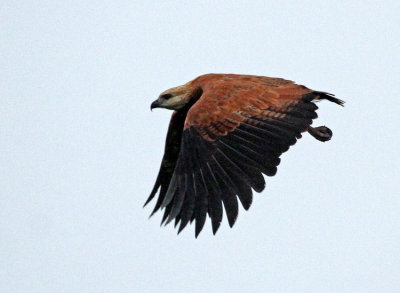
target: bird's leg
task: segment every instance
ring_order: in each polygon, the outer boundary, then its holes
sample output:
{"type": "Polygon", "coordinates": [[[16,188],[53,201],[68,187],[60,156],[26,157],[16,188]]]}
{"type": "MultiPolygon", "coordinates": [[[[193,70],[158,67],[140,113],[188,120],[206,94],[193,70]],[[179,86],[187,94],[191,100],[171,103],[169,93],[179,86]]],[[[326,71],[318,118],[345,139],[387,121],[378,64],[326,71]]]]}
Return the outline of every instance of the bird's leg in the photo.
{"type": "Polygon", "coordinates": [[[312,136],[318,140],[323,142],[328,141],[331,139],[333,133],[332,132],[329,128],[325,126],[313,127],[309,126],[307,130],[312,136]]]}

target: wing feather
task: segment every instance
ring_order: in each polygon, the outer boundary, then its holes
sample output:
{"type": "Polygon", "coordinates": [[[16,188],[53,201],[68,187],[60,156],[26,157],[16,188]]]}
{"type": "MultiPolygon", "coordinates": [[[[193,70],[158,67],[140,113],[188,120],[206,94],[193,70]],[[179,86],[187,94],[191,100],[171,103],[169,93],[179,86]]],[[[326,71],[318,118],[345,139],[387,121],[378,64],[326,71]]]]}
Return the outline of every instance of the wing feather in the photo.
{"type": "Polygon", "coordinates": [[[179,215],[180,217],[181,222],[179,227],[178,232],[179,233],[184,229],[189,222],[194,212],[195,202],[196,194],[195,196],[194,185],[194,174],[190,172],[190,176],[187,178],[190,178],[190,182],[186,188],[185,197],[181,212],[179,215]]]}
{"type": "Polygon", "coordinates": [[[207,163],[203,174],[205,179],[206,185],[208,188],[209,195],[208,208],[208,213],[212,223],[212,227],[214,234],[215,234],[219,227],[221,223],[223,215],[222,204],[221,199],[224,195],[224,190],[220,188],[220,186],[217,181],[214,173],[211,167],[210,168],[210,163],[207,163]]]}
{"type": "Polygon", "coordinates": [[[194,218],[196,219],[195,228],[195,237],[197,237],[203,228],[205,222],[208,209],[208,204],[209,190],[207,187],[206,182],[204,178],[203,171],[201,168],[195,177],[195,183],[196,190],[195,195],[196,196],[194,218]]]}

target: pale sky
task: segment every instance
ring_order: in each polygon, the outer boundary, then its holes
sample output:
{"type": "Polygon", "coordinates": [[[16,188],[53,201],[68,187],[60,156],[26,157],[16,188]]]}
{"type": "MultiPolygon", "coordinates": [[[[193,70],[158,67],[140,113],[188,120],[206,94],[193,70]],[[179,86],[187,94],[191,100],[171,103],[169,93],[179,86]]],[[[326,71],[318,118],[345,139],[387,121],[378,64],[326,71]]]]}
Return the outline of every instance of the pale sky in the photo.
{"type": "Polygon", "coordinates": [[[0,13],[0,292],[400,292],[400,161],[399,157],[400,67],[400,1],[359,1],[10,1],[1,1],[0,13]],[[198,239],[194,239],[194,225],[188,226],[178,237],[172,225],[160,228],[161,213],[148,220],[154,203],[142,208],[157,176],[171,112],[166,110],[149,111],[150,103],[165,89],[185,83],[199,75],[212,72],[252,74],[286,78],[314,89],[330,92],[347,102],[344,108],[328,102],[319,103],[319,118],[313,125],[326,125],[333,130],[333,140],[324,144],[306,134],[290,151],[284,154],[276,176],[268,179],[265,191],[255,195],[253,204],[248,213],[241,209],[235,226],[231,230],[225,217],[216,237],[212,235],[209,219],[198,239]]]}

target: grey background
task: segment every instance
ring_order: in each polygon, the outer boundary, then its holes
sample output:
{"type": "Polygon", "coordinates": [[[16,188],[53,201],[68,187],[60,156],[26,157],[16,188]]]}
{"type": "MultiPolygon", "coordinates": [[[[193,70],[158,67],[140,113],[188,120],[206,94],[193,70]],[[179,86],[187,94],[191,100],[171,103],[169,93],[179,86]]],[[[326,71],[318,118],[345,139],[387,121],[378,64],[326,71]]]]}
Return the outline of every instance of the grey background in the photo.
{"type": "Polygon", "coordinates": [[[0,292],[338,292],[400,292],[400,282],[399,103],[400,93],[400,1],[171,1],[0,1],[0,286],[0,292]],[[149,111],[149,104],[165,89],[182,84],[201,74],[210,72],[254,74],[287,78],[314,89],[332,92],[347,102],[344,108],[326,102],[320,103],[319,118],[315,125],[328,125],[334,132],[333,141],[323,144],[306,135],[283,157],[277,176],[268,179],[266,191],[257,195],[249,212],[241,211],[234,229],[229,228],[225,219],[216,237],[212,236],[210,222],[196,241],[192,225],[178,237],[172,226],[159,228],[160,214],[147,220],[152,207],[141,209],[156,178],[163,151],[165,135],[171,112],[164,110],[149,111]]]}

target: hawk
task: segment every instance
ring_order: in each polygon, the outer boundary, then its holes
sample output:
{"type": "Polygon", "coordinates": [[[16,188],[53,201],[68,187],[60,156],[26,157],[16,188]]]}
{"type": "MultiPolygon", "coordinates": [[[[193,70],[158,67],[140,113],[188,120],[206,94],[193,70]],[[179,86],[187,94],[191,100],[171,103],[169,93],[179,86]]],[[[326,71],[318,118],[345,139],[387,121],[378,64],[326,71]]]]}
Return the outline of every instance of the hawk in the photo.
{"type": "Polygon", "coordinates": [[[333,133],[327,126],[311,127],[312,121],[317,117],[315,101],[326,100],[342,106],[345,102],[328,93],[313,90],[285,79],[260,76],[228,74],[205,74],[183,85],[165,91],[151,104],[151,108],[163,108],[174,110],[169,125],[162,162],[154,187],[145,204],[146,205],[159,193],[152,215],[160,209],[165,209],[161,224],[175,221],[175,228],[179,223],[178,234],[190,223],[195,220],[195,238],[203,228],[208,214],[211,220],[214,235],[220,226],[224,209],[230,226],[233,226],[238,216],[238,198],[245,211],[250,208],[254,191],[259,193],[265,189],[264,174],[271,177],[276,174],[281,154],[287,151],[301,137],[301,133],[306,131],[319,141],[329,141],[333,133]]]}

